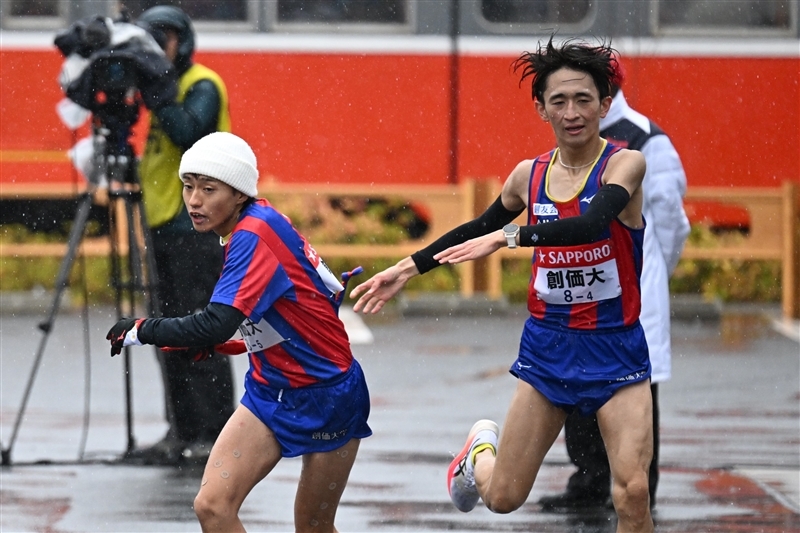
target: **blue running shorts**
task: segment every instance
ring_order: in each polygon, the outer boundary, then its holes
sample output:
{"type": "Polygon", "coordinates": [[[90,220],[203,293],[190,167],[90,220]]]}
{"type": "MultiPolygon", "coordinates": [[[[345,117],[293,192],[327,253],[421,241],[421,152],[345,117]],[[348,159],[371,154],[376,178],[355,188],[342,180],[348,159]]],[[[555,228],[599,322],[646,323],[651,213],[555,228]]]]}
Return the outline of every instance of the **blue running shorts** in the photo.
{"type": "Polygon", "coordinates": [[[569,413],[577,409],[584,417],[593,414],[603,406],[620,387],[648,379],[652,375],[648,349],[642,327],[638,322],[633,326],[611,330],[579,330],[550,327],[533,318],[528,318],[522,336],[518,358],[510,369],[511,374],[531,385],[557,407],[569,413]]]}
{"type": "Polygon", "coordinates": [[[332,451],[344,445],[352,439],[363,439],[373,434],[367,423],[370,410],[369,394],[364,374],[358,362],[354,359],[350,369],[339,377],[329,382],[296,388],[277,389],[262,385],[254,380],[248,372],[245,378],[245,392],[240,403],[247,408],[272,431],[281,447],[281,456],[286,457],[295,457],[307,454],[332,451]]]}

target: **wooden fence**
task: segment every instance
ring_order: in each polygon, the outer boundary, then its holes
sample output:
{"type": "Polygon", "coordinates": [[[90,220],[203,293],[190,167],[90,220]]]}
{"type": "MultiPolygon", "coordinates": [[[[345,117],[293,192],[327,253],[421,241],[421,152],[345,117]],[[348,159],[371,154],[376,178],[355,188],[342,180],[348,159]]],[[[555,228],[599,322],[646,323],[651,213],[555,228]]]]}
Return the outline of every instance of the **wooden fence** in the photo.
{"type": "Polygon", "coordinates": [[[711,247],[703,247],[687,244],[681,256],[686,259],[733,259],[753,261],[766,260],[779,260],[782,267],[782,310],[785,317],[800,318],[800,235],[800,222],[797,217],[800,212],[799,186],[796,182],[785,181],[779,188],[734,188],[704,187],[688,188],[685,202],[709,202],[745,208],[749,216],[749,231],[734,242],[711,247]]]}
{"type": "MultiPolygon", "coordinates": [[[[785,317],[800,318],[800,220],[800,199],[797,182],[785,182],[781,188],[688,188],[685,203],[706,202],[737,206],[745,210],[749,219],[748,230],[744,236],[731,242],[705,247],[688,244],[681,257],[688,259],[735,259],[751,261],[776,260],[782,264],[782,310],[785,317]]],[[[398,199],[421,206],[428,216],[429,229],[423,238],[398,244],[336,244],[313,242],[314,247],[323,258],[402,258],[423,247],[446,231],[482,212],[497,196],[500,187],[496,180],[476,181],[469,180],[457,185],[397,185],[307,184],[263,182],[259,192],[277,205],[290,198],[311,198],[373,198],[398,199]]],[[[460,293],[464,298],[483,292],[492,300],[502,297],[502,259],[530,258],[531,249],[521,248],[516,250],[503,249],[484,260],[459,265],[460,293]]],[[[47,244],[5,244],[0,247],[0,256],[30,257],[49,256],[64,256],[66,244],[47,244]]],[[[81,252],[91,255],[103,255],[109,252],[108,239],[85,239],[81,252]]],[[[47,194],[19,193],[15,197],[41,197],[47,194]]],[[[8,198],[10,191],[4,190],[2,196],[8,198]]],[[[105,201],[101,191],[98,201],[105,201]]]]}

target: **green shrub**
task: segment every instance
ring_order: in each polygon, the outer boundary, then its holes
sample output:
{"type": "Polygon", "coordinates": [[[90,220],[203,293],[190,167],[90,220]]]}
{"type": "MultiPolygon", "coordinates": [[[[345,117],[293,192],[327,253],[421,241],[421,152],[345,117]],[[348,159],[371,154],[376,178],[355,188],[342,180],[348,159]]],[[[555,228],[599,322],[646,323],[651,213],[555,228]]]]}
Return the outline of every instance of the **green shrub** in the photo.
{"type": "MultiPolygon", "coordinates": [[[[781,262],[776,260],[764,261],[748,261],[732,259],[708,260],[697,260],[683,259],[679,263],[670,281],[670,290],[675,293],[694,293],[702,295],[709,300],[762,302],[778,302],[781,298],[781,262]]],[[[704,225],[694,225],[688,241],[699,246],[709,248],[741,241],[744,237],[738,231],[716,232],[704,225]]]]}
{"type": "MultiPolygon", "coordinates": [[[[311,206],[291,202],[280,207],[311,243],[354,243],[395,244],[409,240],[407,229],[412,222],[413,213],[403,205],[391,202],[365,202],[360,204],[334,208],[326,201],[320,200],[311,206]]],[[[700,294],[710,300],[776,302],[781,299],[781,267],[778,261],[702,260],[681,260],[670,282],[671,292],[700,294]]],[[[53,289],[61,261],[57,258],[15,258],[5,256],[0,261],[0,291],[26,291],[39,287],[53,289]]],[[[88,300],[95,302],[114,302],[114,291],[110,283],[110,260],[103,257],[77,258],[69,279],[71,297],[80,301],[83,293],[82,273],[84,264],[88,300]]],[[[530,259],[503,260],[502,289],[510,302],[526,301],[530,271],[530,259]]],[[[458,269],[450,266],[443,266],[412,280],[406,288],[416,291],[457,291],[459,286],[458,269]]],[[[353,280],[351,288],[393,264],[400,258],[362,260],[356,257],[328,260],[329,267],[337,274],[361,265],[366,272],[353,280]]],[[[64,234],[52,235],[30,232],[18,225],[1,225],[0,230],[0,243],[49,242],[65,242],[64,234]]],[[[704,226],[694,226],[689,240],[702,246],[712,246],[742,238],[734,233],[719,236],[704,226]]]]}

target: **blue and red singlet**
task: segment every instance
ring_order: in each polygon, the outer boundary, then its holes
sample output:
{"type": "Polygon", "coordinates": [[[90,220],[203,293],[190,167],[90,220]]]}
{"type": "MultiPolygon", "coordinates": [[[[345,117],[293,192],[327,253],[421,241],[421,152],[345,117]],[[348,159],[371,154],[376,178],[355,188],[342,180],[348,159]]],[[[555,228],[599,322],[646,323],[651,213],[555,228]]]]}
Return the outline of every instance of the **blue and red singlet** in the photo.
{"type": "Polygon", "coordinates": [[[258,383],[279,389],[300,387],[329,381],[339,377],[350,369],[353,359],[347,334],[337,315],[336,294],[342,287],[303,236],[295,229],[287,218],[276,210],[264,199],[258,199],[245,209],[225,248],[225,263],[211,301],[233,306],[248,316],[239,329],[247,345],[250,362],[249,376],[258,383]]]}
{"type": "MultiPolygon", "coordinates": [[[[615,219],[597,240],[588,244],[563,247],[535,247],[532,262],[532,274],[528,294],[528,308],[533,318],[552,326],[582,330],[602,330],[630,326],[637,322],[641,306],[639,282],[642,270],[644,229],[631,229],[615,219]]],[[[547,191],[555,150],[540,156],[534,160],[529,185],[528,225],[539,224],[580,215],[587,209],[594,196],[603,185],[602,177],[609,159],[620,148],[607,143],[588,174],[580,191],[571,199],[561,202],[550,197],[547,191]]]]}

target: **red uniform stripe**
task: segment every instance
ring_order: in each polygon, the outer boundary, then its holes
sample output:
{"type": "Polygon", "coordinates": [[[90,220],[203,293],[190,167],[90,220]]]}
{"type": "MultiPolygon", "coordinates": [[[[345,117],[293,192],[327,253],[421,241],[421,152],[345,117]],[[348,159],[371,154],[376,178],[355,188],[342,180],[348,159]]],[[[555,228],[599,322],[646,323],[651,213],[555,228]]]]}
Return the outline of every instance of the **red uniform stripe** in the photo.
{"type": "MultiPolygon", "coordinates": [[[[528,225],[535,225],[538,220],[533,207],[538,198],[538,193],[547,170],[551,157],[550,153],[535,160],[533,165],[529,182],[528,205],[528,225]]],[[[539,299],[534,288],[533,280],[535,280],[537,272],[537,268],[535,259],[538,248],[534,246],[531,267],[531,276],[528,289],[528,310],[534,318],[543,319],[546,313],[546,304],[539,299]]]]}
{"type": "Polygon", "coordinates": [[[316,383],[317,379],[307,374],[300,364],[278,344],[269,348],[264,353],[268,363],[273,367],[281,372],[287,379],[293,388],[304,386],[316,383]]]}
{"type": "Polygon", "coordinates": [[[341,323],[335,315],[329,315],[324,312],[315,312],[312,318],[305,314],[301,318],[299,307],[303,302],[296,303],[284,300],[276,302],[275,306],[278,310],[296,330],[308,332],[308,335],[304,335],[304,339],[315,352],[329,359],[340,371],[344,372],[348,370],[352,363],[352,356],[349,350],[349,343],[345,334],[331,338],[324,336],[321,332],[335,328],[342,328],[341,323]]]}
{"type": "Polygon", "coordinates": [[[239,294],[245,294],[249,296],[260,296],[262,292],[262,283],[264,278],[271,279],[279,266],[279,260],[272,254],[268,248],[257,246],[254,252],[253,258],[249,263],[247,271],[237,292],[237,296],[235,303],[248,314],[252,313],[254,308],[258,304],[258,300],[252,301],[245,301],[238,298],[239,294]]]}
{"type": "Polygon", "coordinates": [[[250,353],[249,356],[250,361],[253,368],[253,372],[251,373],[254,379],[264,385],[269,385],[268,380],[263,376],[262,371],[262,363],[259,357],[252,353],[250,353]]]}
{"type": "Polygon", "coordinates": [[[289,274],[296,287],[297,303],[293,305],[291,301],[276,302],[276,307],[295,330],[310,332],[304,339],[315,352],[328,359],[342,371],[347,371],[352,363],[352,355],[349,350],[349,343],[343,341],[338,343],[332,342],[332,337],[312,333],[328,331],[337,328],[342,329],[341,339],[347,339],[346,334],[328,299],[320,296],[319,292],[294,254],[286,246],[284,242],[265,221],[249,217],[243,227],[264,236],[266,243],[289,274]],[[313,311],[310,315],[305,313],[301,319],[293,306],[302,306],[313,311]]]}
{"type": "Polygon", "coordinates": [[[638,275],[636,269],[632,239],[628,229],[615,219],[610,225],[612,239],[617,245],[618,268],[620,277],[620,283],[623,288],[621,299],[623,324],[627,326],[635,323],[639,316],[641,307],[641,296],[638,275]]]}

